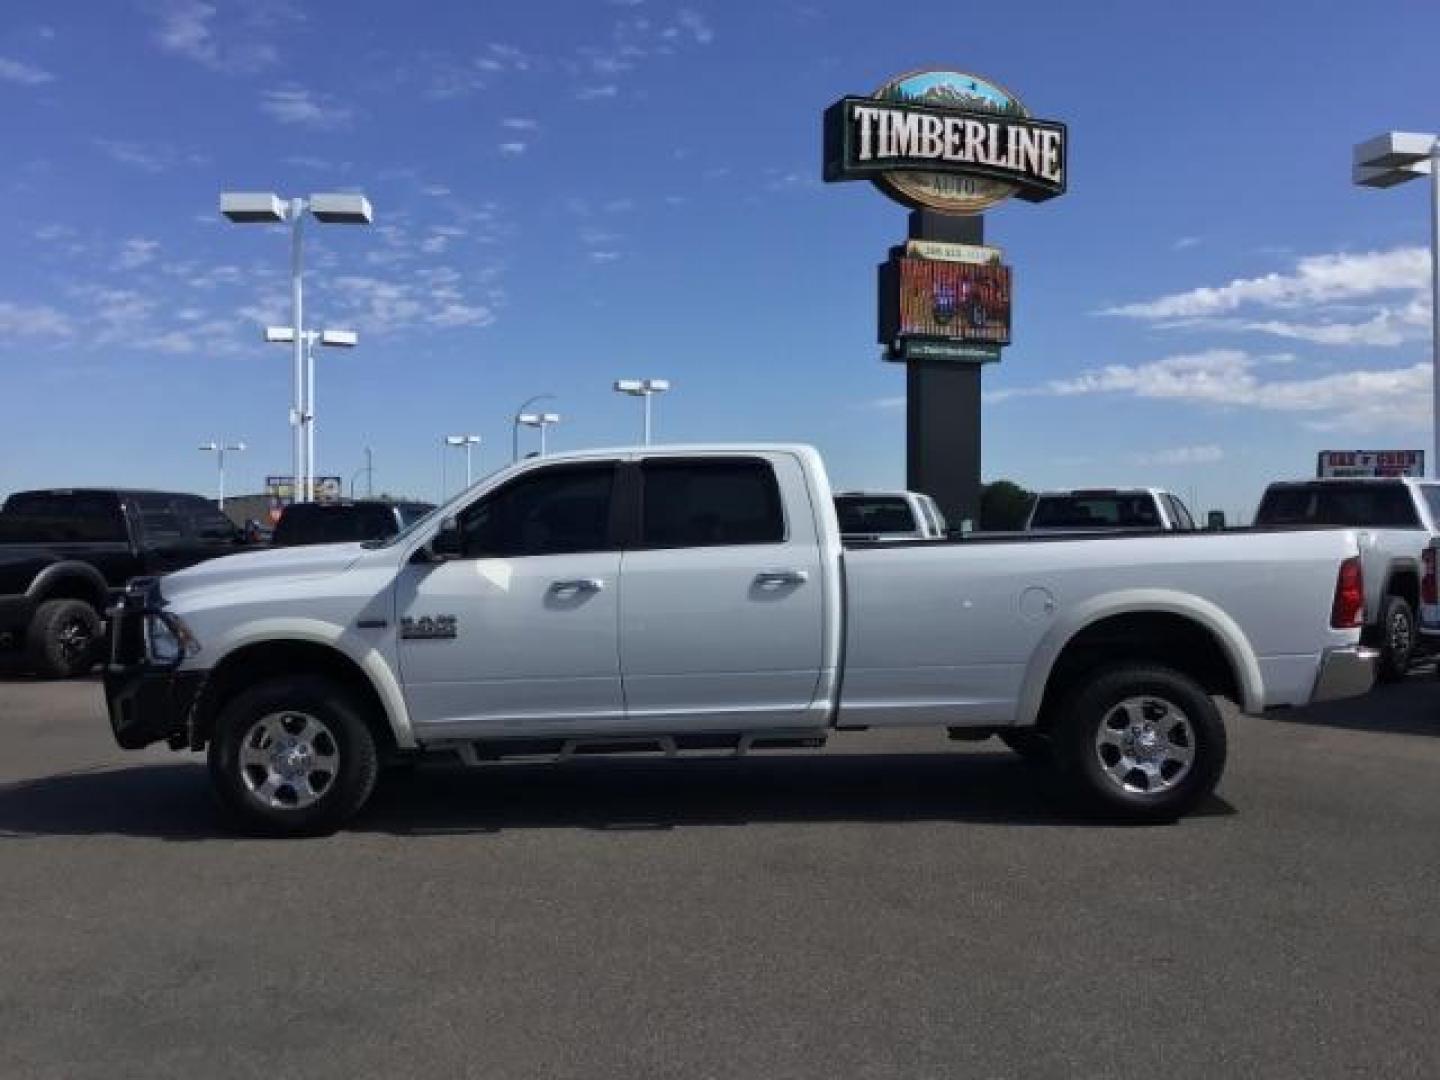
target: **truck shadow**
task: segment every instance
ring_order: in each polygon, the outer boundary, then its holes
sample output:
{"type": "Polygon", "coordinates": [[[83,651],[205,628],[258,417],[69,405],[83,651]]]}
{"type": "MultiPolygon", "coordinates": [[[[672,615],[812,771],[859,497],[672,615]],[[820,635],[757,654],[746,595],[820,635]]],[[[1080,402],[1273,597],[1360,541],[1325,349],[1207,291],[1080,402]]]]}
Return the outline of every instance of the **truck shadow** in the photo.
{"type": "Polygon", "coordinates": [[[1379,684],[1363,697],[1329,702],[1270,714],[1273,719],[1283,722],[1379,733],[1440,736],[1440,683],[1432,666],[1414,670],[1405,680],[1391,684],[1379,684]]]}
{"type": "MultiPolygon", "coordinates": [[[[1072,810],[1047,774],[1004,753],[844,755],[728,760],[578,762],[559,766],[513,764],[477,770],[442,764],[421,766],[408,775],[384,777],[370,804],[347,831],[399,835],[492,834],[509,830],[546,828],[630,831],[784,823],[950,822],[1020,826],[1103,825],[1072,810]]],[[[0,785],[0,840],[53,836],[125,835],[178,841],[232,838],[213,803],[204,766],[188,761],[70,773],[0,785]]],[[[1222,799],[1214,796],[1198,814],[1211,816],[1235,813],[1222,799]]]]}

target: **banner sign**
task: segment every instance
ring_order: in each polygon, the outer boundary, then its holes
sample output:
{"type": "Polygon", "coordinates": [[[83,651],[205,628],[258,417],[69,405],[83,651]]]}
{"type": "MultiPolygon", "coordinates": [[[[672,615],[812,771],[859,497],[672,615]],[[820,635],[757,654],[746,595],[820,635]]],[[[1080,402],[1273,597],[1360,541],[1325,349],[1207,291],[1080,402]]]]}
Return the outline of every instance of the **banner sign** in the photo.
{"type": "Polygon", "coordinates": [[[918,258],[980,264],[1001,264],[1003,256],[1001,249],[987,246],[913,239],[906,242],[905,253],[918,258]]]}
{"type": "Polygon", "coordinates": [[[1317,462],[1317,476],[1321,478],[1413,477],[1424,477],[1424,450],[1358,451],[1319,451],[1317,462]]]}
{"type": "Polygon", "coordinates": [[[972,215],[1012,196],[1038,203],[1066,191],[1066,126],[1062,123],[1032,118],[1017,98],[994,83],[972,74],[950,71],[920,71],[890,80],[871,97],[848,96],[836,102],[825,113],[824,179],[828,182],[869,179],[888,195],[911,208],[972,215]]]}

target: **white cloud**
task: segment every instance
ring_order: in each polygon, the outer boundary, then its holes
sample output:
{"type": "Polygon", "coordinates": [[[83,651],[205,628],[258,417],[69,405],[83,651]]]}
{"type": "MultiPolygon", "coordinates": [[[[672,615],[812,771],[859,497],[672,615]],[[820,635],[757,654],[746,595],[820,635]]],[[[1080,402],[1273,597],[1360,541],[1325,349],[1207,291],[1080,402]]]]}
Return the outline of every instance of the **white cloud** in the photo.
{"type": "Polygon", "coordinates": [[[677,13],[677,21],[681,28],[689,32],[697,44],[709,45],[714,40],[714,31],[706,19],[698,12],[693,9],[684,8],[677,13]]]}
{"type": "Polygon", "coordinates": [[[536,131],[539,126],[538,121],[529,118],[509,117],[501,121],[502,126],[510,130],[523,131],[536,131]]]}
{"type": "Polygon", "coordinates": [[[123,241],[116,265],[121,269],[130,270],[144,266],[154,260],[160,246],[158,241],[136,238],[131,238],[123,241]]]}
{"type": "Polygon", "coordinates": [[[29,305],[0,300],[0,334],[19,337],[70,337],[75,331],[70,319],[55,308],[48,305],[29,305]]]}
{"type": "Polygon", "coordinates": [[[592,262],[599,264],[603,264],[613,262],[619,260],[622,256],[620,252],[608,250],[590,250],[589,257],[592,262]]]}
{"type": "Polygon", "coordinates": [[[1279,308],[1312,305],[1370,297],[1389,291],[1412,291],[1427,287],[1430,269],[1428,252],[1423,248],[1409,247],[1361,254],[1326,254],[1302,257],[1291,274],[1270,273],[1259,277],[1236,279],[1220,287],[1204,287],[1160,297],[1150,301],[1122,305],[1108,309],[1105,313],[1149,320],[1201,318],[1229,313],[1248,303],[1279,308]]]}
{"type": "Polygon", "coordinates": [[[519,141],[512,141],[499,144],[498,150],[502,156],[515,157],[523,155],[527,148],[527,143],[519,141]]]}
{"type": "Polygon", "coordinates": [[[1172,245],[1172,249],[1177,251],[1189,249],[1200,244],[1201,238],[1194,236],[1183,236],[1175,240],[1172,245]]]}
{"type": "MultiPolygon", "coordinates": [[[[246,25],[234,32],[237,41],[222,42],[214,26],[219,10],[216,5],[200,0],[153,0],[147,6],[158,19],[154,38],[162,50],[192,61],[212,70],[229,73],[245,73],[257,71],[274,64],[278,59],[277,49],[267,42],[256,40],[255,36],[261,29],[260,10],[253,12],[245,21],[246,25]]],[[[293,12],[268,4],[263,13],[269,21],[280,16],[296,17],[293,12]]]]}
{"type": "Polygon", "coordinates": [[[592,100],[613,98],[618,95],[618,87],[613,84],[601,84],[599,85],[589,85],[581,86],[576,92],[576,97],[582,100],[592,100]]]}
{"type": "Polygon", "coordinates": [[[326,95],[318,94],[299,86],[291,85],[266,91],[262,95],[261,110],[279,122],[316,128],[334,128],[346,126],[353,118],[353,110],[337,104],[326,95]]]}
{"type": "Polygon", "coordinates": [[[1225,456],[1223,449],[1219,445],[1209,444],[1182,446],[1134,454],[1131,459],[1134,464],[1144,466],[1181,466],[1219,463],[1225,456]]]}
{"type": "Polygon", "coordinates": [[[30,63],[6,57],[0,57],[0,79],[22,85],[33,86],[41,85],[54,81],[55,76],[48,71],[30,63]]]}
{"type": "Polygon", "coordinates": [[[1269,378],[1265,370],[1271,359],[1235,349],[1215,349],[1134,365],[1114,364],[1028,387],[992,390],[983,396],[991,403],[1022,397],[1065,397],[1106,394],[1280,413],[1314,414],[1310,427],[1386,430],[1397,425],[1421,426],[1429,421],[1430,365],[1425,362],[1402,368],[1343,371],[1304,378],[1269,378]]]}

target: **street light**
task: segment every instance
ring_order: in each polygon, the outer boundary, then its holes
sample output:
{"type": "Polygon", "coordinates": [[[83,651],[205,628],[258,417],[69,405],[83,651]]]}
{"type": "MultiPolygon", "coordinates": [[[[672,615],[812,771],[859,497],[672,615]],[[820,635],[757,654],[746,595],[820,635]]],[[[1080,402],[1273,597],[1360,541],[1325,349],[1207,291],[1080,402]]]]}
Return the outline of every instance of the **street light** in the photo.
{"type": "Polygon", "coordinates": [[[1353,154],[1352,182],[1360,186],[1388,188],[1428,174],[1431,180],[1432,404],[1432,451],[1430,471],[1432,476],[1440,476],[1440,135],[1389,132],[1354,146],[1353,154]]]}
{"type": "Polygon", "coordinates": [[[293,471],[298,489],[296,493],[297,501],[309,501],[310,484],[299,485],[309,463],[306,459],[305,403],[303,398],[305,354],[303,307],[303,221],[307,212],[321,223],[346,224],[371,224],[373,215],[369,200],[362,194],[324,193],[284,200],[274,193],[221,192],[220,213],[232,222],[243,224],[268,224],[289,223],[291,227],[291,264],[292,334],[289,339],[271,339],[267,330],[267,340],[286,340],[294,344],[295,390],[290,422],[293,428],[293,471]]]}
{"type": "Polygon", "coordinates": [[[559,414],[548,412],[542,413],[523,413],[516,416],[516,423],[538,428],[540,435],[540,456],[546,456],[546,431],[549,426],[559,423],[561,419],[559,414]]]}
{"type": "MultiPolygon", "coordinates": [[[[315,379],[313,348],[317,342],[323,347],[354,348],[358,343],[358,336],[354,331],[326,329],[321,331],[307,330],[300,334],[304,360],[302,373],[303,377],[297,380],[297,389],[300,393],[298,413],[300,428],[304,435],[302,442],[303,455],[300,472],[296,477],[297,501],[310,501],[313,497],[315,475],[314,454],[315,379]]],[[[294,327],[266,327],[264,336],[268,343],[290,343],[296,340],[294,327]]]]}
{"type": "Polygon", "coordinates": [[[219,476],[218,507],[223,510],[225,501],[225,455],[227,451],[239,452],[247,449],[245,442],[227,443],[222,440],[217,440],[198,445],[198,449],[205,452],[212,452],[217,454],[219,476]]]}
{"type": "Polygon", "coordinates": [[[481,443],[481,436],[474,434],[467,435],[451,435],[446,437],[445,443],[453,447],[464,447],[466,463],[466,485],[467,489],[472,483],[472,461],[471,454],[473,448],[481,443]]]}
{"type": "Polygon", "coordinates": [[[518,446],[518,430],[521,422],[520,418],[527,408],[536,402],[555,399],[555,394],[545,393],[532,396],[522,403],[516,411],[512,419],[512,463],[519,460],[518,446]]]}
{"type": "Polygon", "coordinates": [[[643,443],[648,446],[651,442],[652,421],[651,412],[651,398],[656,395],[668,391],[671,387],[670,381],[663,379],[621,379],[614,382],[613,387],[616,392],[643,398],[644,408],[643,443]]]}

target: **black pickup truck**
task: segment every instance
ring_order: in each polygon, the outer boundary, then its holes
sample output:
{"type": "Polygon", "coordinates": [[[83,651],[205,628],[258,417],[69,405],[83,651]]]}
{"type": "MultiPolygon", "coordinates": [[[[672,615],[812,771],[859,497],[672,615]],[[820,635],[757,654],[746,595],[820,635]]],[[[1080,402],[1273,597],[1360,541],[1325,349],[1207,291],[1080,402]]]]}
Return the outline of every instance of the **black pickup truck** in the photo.
{"type": "Polygon", "coordinates": [[[30,669],[45,676],[60,678],[86,673],[96,664],[108,600],[132,577],[158,575],[244,549],[243,535],[209,500],[194,494],[109,489],[57,489],[13,493],[0,509],[0,650],[22,653],[30,669]]]}

